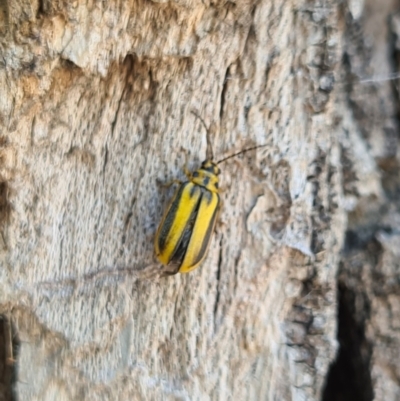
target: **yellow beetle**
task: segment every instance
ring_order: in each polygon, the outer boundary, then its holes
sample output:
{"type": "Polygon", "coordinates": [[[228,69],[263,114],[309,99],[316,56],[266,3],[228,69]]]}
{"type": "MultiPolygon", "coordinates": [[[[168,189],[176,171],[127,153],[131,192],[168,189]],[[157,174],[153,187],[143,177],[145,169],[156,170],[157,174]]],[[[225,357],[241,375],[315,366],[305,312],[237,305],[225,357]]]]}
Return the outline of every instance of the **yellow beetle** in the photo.
{"type": "Polygon", "coordinates": [[[206,159],[198,170],[190,173],[185,166],[185,171],[188,181],[182,183],[178,181],[180,185],[163,216],[155,237],[154,247],[156,256],[163,265],[167,265],[171,269],[163,273],[170,275],[178,273],[187,273],[199,266],[206,256],[220,208],[221,204],[219,193],[219,181],[218,176],[220,172],[218,165],[228,159],[242,153],[267,145],[261,145],[246,149],[225,158],[217,162],[213,162],[213,154],[208,130],[203,120],[198,115],[194,114],[201,120],[207,131],[207,146],[206,159]]]}

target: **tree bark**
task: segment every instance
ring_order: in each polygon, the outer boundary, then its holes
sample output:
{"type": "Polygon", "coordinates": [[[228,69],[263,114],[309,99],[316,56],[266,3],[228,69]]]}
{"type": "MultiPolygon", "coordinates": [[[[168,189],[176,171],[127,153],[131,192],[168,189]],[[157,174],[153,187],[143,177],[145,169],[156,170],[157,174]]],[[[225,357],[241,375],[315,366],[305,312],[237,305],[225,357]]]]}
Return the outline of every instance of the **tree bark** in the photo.
{"type": "Polygon", "coordinates": [[[349,210],[345,244],[339,268],[338,285],[338,338],[340,345],[339,353],[328,374],[324,400],[400,400],[400,334],[399,262],[400,240],[400,209],[399,118],[399,53],[400,21],[398,12],[399,2],[389,0],[381,3],[366,0],[364,8],[359,8],[356,2],[349,2],[343,46],[343,78],[346,85],[344,100],[351,110],[352,130],[357,132],[358,142],[349,147],[343,146],[342,159],[344,197],[352,206],[349,210]]]}
{"type": "Polygon", "coordinates": [[[4,399],[35,400],[311,400],[400,399],[398,265],[399,221],[398,97],[395,80],[379,81],[378,76],[390,78],[397,69],[400,27],[395,0],[378,7],[373,1],[250,0],[233,2],[161,1],[80,2],[11,0],[0,2],[1,89],[0,110],[0,312],[3,318],[0,333],[6,378],[0,385],[14,387],[4,399]],[[206,261],[193,273],[164,278],[153,254],[154,233],[173,192],[157,184],[184,177],[185,156],[192,171],[205,159],[206,131],[192,111],[201,116],[212,131],[212,144],[216,160],[255,145],[268,145],[220,164],[223,206],[206,261]]]}

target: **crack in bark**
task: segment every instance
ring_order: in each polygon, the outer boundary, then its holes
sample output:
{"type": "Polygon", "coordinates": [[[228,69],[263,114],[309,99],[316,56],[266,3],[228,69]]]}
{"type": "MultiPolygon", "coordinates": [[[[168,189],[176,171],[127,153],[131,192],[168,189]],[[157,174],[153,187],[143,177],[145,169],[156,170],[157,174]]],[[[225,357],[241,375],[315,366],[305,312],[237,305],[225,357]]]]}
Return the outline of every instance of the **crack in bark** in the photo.
{"type": "Polygon", "coordinates": [[[126,235],[127,229],[133,215],[133,214],[132,210],[136,202],[136,196],[134,196],[131,201],[128,214],[127,214],[125,219],[124,224],[123,234],[121,240],[121,256],[123,252],[122,246],[123,247],[124,246],[126,239],[126,235]]]}
{"type": "Polygon", "coordinates": [[[2,400],[7,401],[16,401],[15,386],[17,379],[17,367],[16,360],[18,356],[18,350],[20,343],[18,337],[15,332],[15,329],[11,321],[4,315],[0,315],[0,372],[3,372],[0,376],[0,387],[2,391],[2,400]]]}
{"type": "Polygon", "coordinates": [[[37,13],[36,17],[37,19],[46,14],[45,7],[45,0],[39,0],[38,3],[37,13]]]}
{"type": "Polygon", "coordinates": [[[218,308],[220,297],[220,290],[219,290],[221,274],[221,268],[223,260],[222,251],[222,241],[223,237],[221,236],[220,242],[219,245],[219,250],[218,265],[216,277],[216,294],[213,312],[214,316],[214,328],[216,328],[217,324],[217,316],[218,308]]]}
{"type": "Polygon", "coordinates": [[[223,82],[223,86],[221,91],[220,106],[220,120],[222,120],[223,116],[224,107],[225,103],[225,96],[227,91],[227,87],[229,72],[231,65],[229,65],[226,70],[223,82]]]}
{"type": "Polygon", "coordinates": [[[322,398],[323,401],[351,401],[355,400],[364,401],[372,401],[374,397],[370,367],[372,352],[372,345],[367,342],[365,335],[365,319],[357,322],[356,317],[356,301],[357,293],[343,282],[339,284],[338,293],[338,340],[340,344],[340,348],[336,359],[331,366],[327,376],[327,379],[322,398]]]}
{"type": "MultiPolygon", "coordinates": [[[[111,138],[113,138],[117,121],[118,121],[118,117],[120,112],[122,102],[124,98],[124,96],[126,92],[129,74],[131,70],[131,68],[126,68],[126,71],[124,79],[124,84],[118,103],[114,118],[111,124],[111,138]]],[[[105,148],[105,153],[103,167],[103,183],[105,179],[105,172],[106,166],[108,162],[108,146],[106,143],[105,148]]]]}

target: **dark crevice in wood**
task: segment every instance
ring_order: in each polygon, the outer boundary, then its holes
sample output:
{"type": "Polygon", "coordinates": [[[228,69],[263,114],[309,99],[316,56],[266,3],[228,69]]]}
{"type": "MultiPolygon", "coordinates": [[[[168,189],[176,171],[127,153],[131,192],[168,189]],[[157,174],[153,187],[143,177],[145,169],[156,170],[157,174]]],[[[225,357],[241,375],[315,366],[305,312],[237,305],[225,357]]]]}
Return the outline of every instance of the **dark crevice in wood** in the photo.
{"type": "Polygon", "coordinates": [[[9,190],[8,183],[5,181],[0,181],[0,227],[4,226],[7,224],[10,212],[11,207],[8,198],[8,194],[9,190]]]}
{"type": "Polygon", "coordinates": [[[106,168],[108,161],[108,146],[106,143],[104,153],[103,167],[102,169],[103,177],[103,183],[105,179],[105,174],[106,168]]]}
{"type": "Polygon", "coordinates": [[[364,324],[358,324],[354,318],[354,306],[356,295],[352,290],[341,284],[338,290],[339,303],[338,308],[339,321],[338,338],[340,346],[337,358],[330,368],[322,398],[323,401],[373,401],[373,392],[372,381],[370,373],[370,361],[372,352],[372,348],[367,342],[365,338],[365,329],[364,324]]]}
{"type": "Polygon", "coordinates": [[[220,110],[220,118],[222,121],[223,114],[224,112],[225,100],[228,85],[230,65],[226,70],[223,82],[223,86],[221,91],[220,110]]]}
{"type": "MultiPolygon", "coordinates": [[[[386,213],[393,213],[390,209],[389,202],[382,206],[379,199],[371,199],[367,208],[361,201],[357,211],[349,214],[349,226],[353,228],[347,232],[339,270],[338,287],[338,334],[339,349],[336,359],[329,369],[322,397],[322,401],[369,401],[374,399],[374,384],[371,377],[373,347],[379,348],[381,341],[372,334],[376,322],[372,321],[371,307],[374,297],[386,298],[391,287],[387,285],[381,265],[382,247],[376,238],[382,233],[389,235],[394,231],[386,213]],[[365,278],[371,278],[371,285],[365,278]]],[[[377,135],[386,148],[376,160],[378,164],[387,201],[396,201],[400,192],[399,168],[398,155],[398,130],[400,118],[398,88],[398,81],[394,80],[392,84],[394,96],[390,100],[396,103],[397,113],[387,112],[380,113],[376,112],[384,102],[379,97],[379,79],[364,79],[374,75],[371,67],[375,49],[365,38],[364,24],[368,16],[355,21],[345,5],[342,9],[346,24],[346,28],[342,67],[344,76],[346,99],[352,114],[366,144],[369,148],[371,140],[377,141],[377,135]],[[376,105],[372,102],[377,99],[376,105]]],[[[357,189],[357,170],[353,167],[352,150],[342,147],[342,168],[345,194],[362,198],[357,189]]],[[[393,74],[398,70],[400,50],[394,45],[398,42],[398,34],[393,32],[395,38],[391,38],[392,50],[392,60],[386,60],[392,66],[393,74]]]]}
{"type": "Polygon", "coordinates": [[[134,196],[131,201],[130,204],[129,211],[126,216],[125,218],[124,225],[123,234],[121,240],[121,257],[123,253],[123,246],[125,245],[126,239],[127,231],[133,215],[133,213],[132,211],[136,202],[136,196],[134,196]]]}
{"type": "Polygon", "coordinates": [[[6,401],[13,401],[17,400],[15,392],[15,386],[17,374],[17,364],[16,362],[19,345],[19,341],[14,331],[12,324],[6,316],[0,314],[0,399],[6,401]]]}
{"type": "Polygon", "coordinates": [[[380,253],[377,242],[372,238],[368,241],[364,238],[355,239],[356,232],[347,233],[344,260],[340,265],[338,287],[338,335],[339,349],[336,359],[330,367],[322,397],[322,401],[372,401],[374,397],[371,371],[372,345],[366,337],[366,324],[370,317],[370,307],[369,300],[362,283],[362,271],[364,267],[362,263],[356,264],[349,255],[370,253],[376,256],[380,253]]]}
{"type": "Polygon", "coordinates": [[[218,262],[218,266],[216,278],[216,294],[215,298],[214,311],[213,310],[214,316],[214,326],[216,329],[217,325],[217,315],[220,298],[220,289],[221,267],[223,262],[222,249],[223,249],[222,244],[222,236],[220,242],[220,243],[218,262]]]}
{"type": "Polygon", "coordinates": [[[39,18],[42,16],[44,16],[46,13],[45,0],[39,0],[38,5],[37,13],[36,17],[39,18]]]}

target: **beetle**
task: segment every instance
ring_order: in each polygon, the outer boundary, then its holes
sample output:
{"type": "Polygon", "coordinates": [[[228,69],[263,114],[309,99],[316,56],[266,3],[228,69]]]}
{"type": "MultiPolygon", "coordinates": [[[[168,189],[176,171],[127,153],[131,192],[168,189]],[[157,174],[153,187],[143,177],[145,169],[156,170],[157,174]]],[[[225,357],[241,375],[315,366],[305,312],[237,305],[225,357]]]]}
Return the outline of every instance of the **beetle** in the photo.
{"type": "Polygon", "coordinates": [[[206,257],[221,206],[218,174],[220,174],[219,164],[242,153],[262,147],[267,145],[260,145],[249,148],[229,156],[217,162],[213,162],[213,153],[208,129],[202,118],[196,114],[192,112],[203,124],[207,133],[207,143],[206,158],[199,169],[191,173],[185,165],[184,171],[188,180],[184,182],[175,180],[171,183],[180,183],[162,218],[155,236],[154,247],[156,256],[161,263],[172,269],[164,272],[167,276],[179,273],[187,273],[199,266],[206,257]]]}

